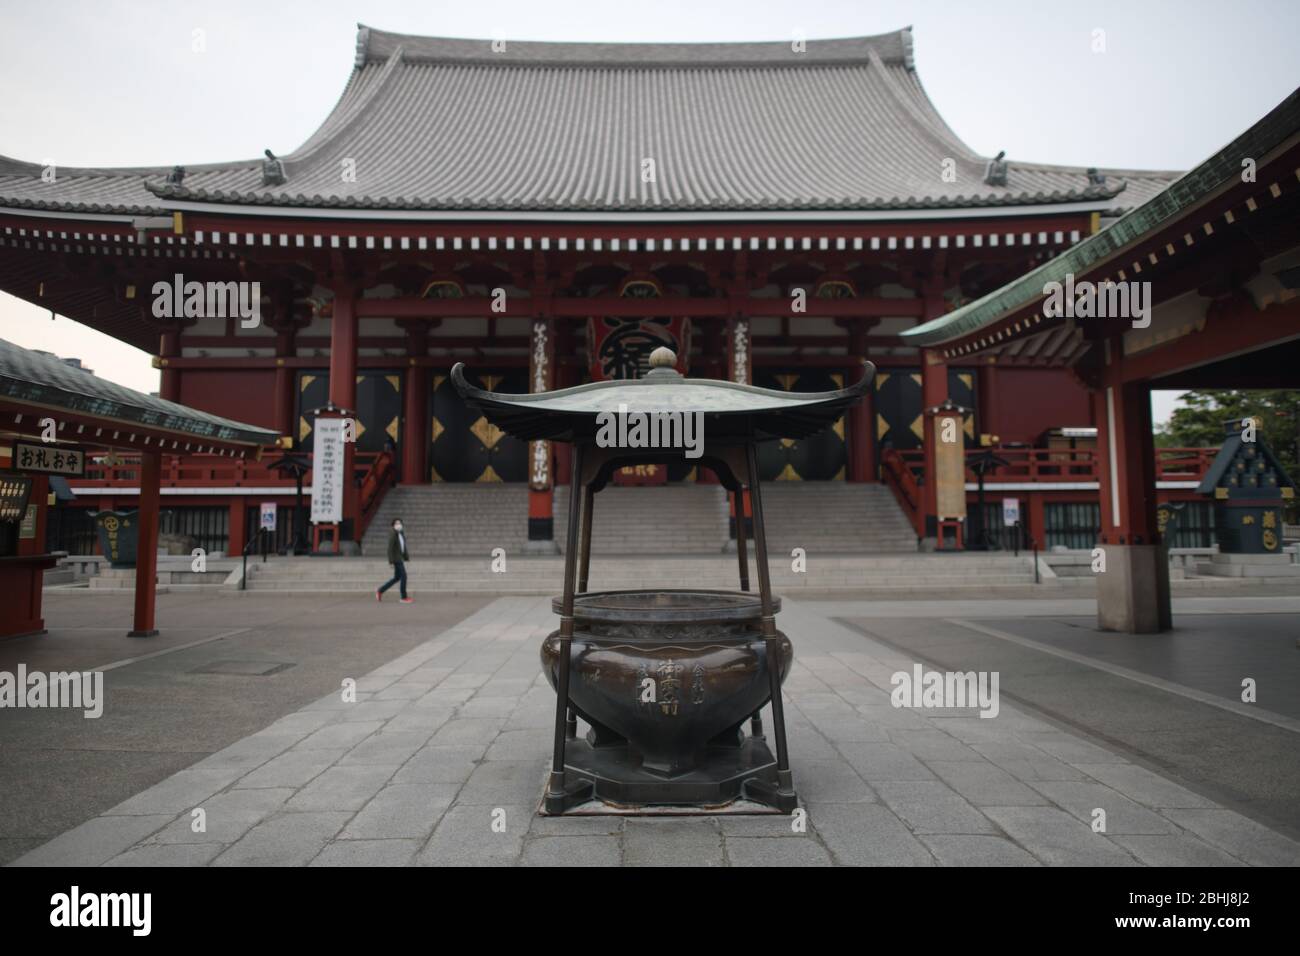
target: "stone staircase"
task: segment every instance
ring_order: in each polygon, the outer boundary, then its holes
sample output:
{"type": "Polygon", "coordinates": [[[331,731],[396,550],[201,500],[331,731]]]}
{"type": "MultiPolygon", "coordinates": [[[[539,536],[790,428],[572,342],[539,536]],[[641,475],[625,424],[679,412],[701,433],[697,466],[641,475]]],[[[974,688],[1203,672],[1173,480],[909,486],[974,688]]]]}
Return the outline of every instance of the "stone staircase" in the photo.
{"type": "MultiPolygon", "coordinates": [[[[363,556],[385,557],[388,532],[394,517],[402,517],[412,558],[486,554],[498,546],[510,554],[524,553],[527,534],[527,488],[523,484],[438,483],[421,486],[398,486],[388,491],[362,542],[363,556]]],[[[910,525],[885,485],[838,482],[774,482],[763,486],[769,541],[773,556],[801,546],[810,555],[865,553],[915,553],[917,544],[910,525]]],[[[727,495],[720,485],[685,483],[654,487],[609,486],[596,495],[592,536],[593,556],[645,554],[658,556],[715,555],[725,551],[729,536],[727,495]]],[[[555,541],[561,552],[566,544],[568,486],[556,488],[554,514],[555,541]]]]}
{"type": "MultiPolygon", "coordinates": [[[[806,574],[794,572],[787,555],[770,561],[774,591],[781,593],[852,590],[877,595],[942,599],[946,597],[1075,593],[1078,589],[1051,577],[1035,586],[1032,557],[995,554],[825,555],[809,551],[806,574]]],[[[562,589],[563,559],[559,556],[539,557],[507,552],[505,573],[493,572],[490,554],[484,550],[477,555],[454,558],[413,558],[408,567],[411,589],[418,593],[443,592],[517,594],[556,594],[562,589]]],[[[590,590],[656,587],[736,589],[739,581],[736,556],[721,554],[656,558],[639,555],[601,555],[593,549],[590,590]]],[[[369,592],[389,577],[389,567],[381,558],[282,558],[249,566],[248,590],[262,592],[369,592]]],[[[751,553],[750,578],[756,588],[757,574],[751,553]]]]}
{"type": "MultiPolygon", "coordinates": [[[[801,546],[809,554],[916,553],[914,531],[889,491],[884,485],[837,482],[775,482],[762,486],[769,546],[774,557],[801,546]]],[[[684,484],[659,487],[608,487],[595,497],[595,521],[592,531],[592,556],[640,553],[665,556],[719,553],[728,542],[729,512],[726,492],[718,485],[684,484]]],[[[556,541],[562,549],[567,510],[567,489],[557,489],[555,515],[556,541]]]]}
{"type": "Polygon", "coordinates": [[[794,547],[803,548],[809,555],[859,553],[914,553],[918,550],[915,532],[889,489],[884,484],[826,481],[822,482],[773,482],[763,484],[762,491],[770,552],[774,560],[777,554],[788,556],[794,547]]]}
{"type": "Polygon", "coordinates": [[[385,558],[389,531],[394,517],[402,519],[411,557],[489,554],[493,548],[501,547],[509,554],[521,553],[527,538],[528,488],[524,483],[447,483],[411,486],[398,486],[388,490],[362,541],[363,556],[385,558]]]}
{"type": "MultiPolygon", "coordinates": [[[[729,534],[729,513],[726,493],[719,485],[684,483],[657,487],[608,486],[594,496],[592,535],[592,558],[614,555],[678,556],[687,555],[717,555],[723,553],[729,534]]],[[[554,513],[556,542],[562,553],[566,545],[569,488],[556,489],[554,513]]]]}

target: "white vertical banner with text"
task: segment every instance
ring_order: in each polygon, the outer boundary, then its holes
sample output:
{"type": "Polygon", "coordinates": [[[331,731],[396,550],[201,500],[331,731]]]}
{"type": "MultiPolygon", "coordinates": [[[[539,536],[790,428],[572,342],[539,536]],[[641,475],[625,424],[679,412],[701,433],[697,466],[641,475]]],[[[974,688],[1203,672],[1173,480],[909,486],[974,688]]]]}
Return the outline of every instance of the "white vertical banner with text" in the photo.
{"type": "MultiPolygon", "coordinates": [[[[538,318],[532,321],[530,351],[530,393],[548,392],[553,387],[555,350],[552,321],[548,319],[538,318]]],[[[552,486],[551,461],[551,446],[549,440],[530,441],[529,485],[533,491],[548,491],[552,486]]]]}
{"type": "Polygon", "coordinates": [[[337,523],[342,520],[343,504],[344,452],[344,418],[317,418],[313,438],[313,465],[311,491],[311,522],[316,523],[337,523]]]}

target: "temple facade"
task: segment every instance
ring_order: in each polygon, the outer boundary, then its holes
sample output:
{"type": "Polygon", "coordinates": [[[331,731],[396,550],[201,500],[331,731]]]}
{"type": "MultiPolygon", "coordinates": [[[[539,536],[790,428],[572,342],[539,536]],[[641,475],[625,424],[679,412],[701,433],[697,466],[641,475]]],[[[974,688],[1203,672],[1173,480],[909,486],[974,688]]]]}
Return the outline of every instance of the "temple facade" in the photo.
{"type": "MultiPolygon", "coordinates": [[[[957,407],[966,466],[985,456],[1001,463],[965,473],[967,506],[992,546],[1010,546],[1001,527],[1004,498],[1019,503],[1018,543],[1091,548],[1100,528],[1096,406],[1078,364],[1092,344],[1074,324],[969,355],[904,336],[1055,259],[1166,187],[1178,174],[1059,166],[976,154],[953,133],[927,97],[914,66],[911,29],[873,37],[788,43],[586,44],[474,41],[401,35],[360,27],[353,69],[337,106],[294,153],[185,168],[57,169],[0,157],[0,289],[155,354],[163,398],[277,432],[281,450],[310,454],[319,413],[355,419],[338,538],[359,545],[387,499],[449,485],[514,485],[518,494],[483,496],[533,546],[550,543],[567,462],[547,444],[508,437],[460,400],[447,374],[461,360],[494,392],[530,392],[642,375],[653,348],[672,347],[682,373],[796,391],[831,391],[852,382],[864,357],[878,366],[870,394],[823,436],[763,445],[763,479],[853,487],[883,496],[922,545],[945,538],[928,408],[957,407]]],[[[261,462],[198,453],[167,456],[162,464],[163,526],[230,554],[244,548],[264,501],[293,506],[292,480],[261,462]]],[[[62,547],[77,551],[83,512],[132,505],[136,467],[130,459],[100,462],[78,481],[58,523],[62,547]]],[[[1212,543],[1211,511],[1194,493],[1214,450],[1159,451],[1153,470],[1163,497],[1195,501],[1179,528],[1185,544],[1212,543]]],[[[627,485],[712,484],[709,472],[634,468],[616,479],[627,485]]],[[[467,499],[434,494],[428,520],[467,499]]]]}

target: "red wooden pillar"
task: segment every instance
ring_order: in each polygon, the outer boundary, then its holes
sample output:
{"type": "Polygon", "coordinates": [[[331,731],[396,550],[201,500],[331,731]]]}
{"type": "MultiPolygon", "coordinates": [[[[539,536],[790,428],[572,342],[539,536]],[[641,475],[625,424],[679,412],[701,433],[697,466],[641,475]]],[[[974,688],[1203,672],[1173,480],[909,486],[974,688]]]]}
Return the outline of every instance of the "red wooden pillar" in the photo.
{"type": "MultiPolygon", "coordinates": [[[[923,416],[924,485],[923,490],[925,539],[937,539],[937,470],[935,440],[936,418],[923,416]]],[[[922,409],[931,408],[943,404],[948,398],[947,366],[940,354],[931,350],[922,350],[922,409]]]]}
{"type": "MultiPolygon", "coordinates": [[[[847,479],[852,482],[868,482],[878,480],[874,427],[874,391],[868,391],[861,401],[851,405],[846,417],[847,463],[847,479]]],[[[858,320],[849,327],[849,355],[857,361],[867,358],[867,339],[869,324],[858,320]]],[[[845,387],[849,386],[862,375],[861,366],[856,362],[845,370],[845,387]]]]}
{"type": "Polygon", "coordinates": [[[1045,496],[1038,492],[1031,492],[1028,496],[1028,533],[1037,543],[1040,550],[1047,550],[1045,508],[1045,496]]]}
{"type": "Polygon", "coordinates": [[[246,533],[246,506],[243,496],[236,496],[229,505],[227,557],[240,557],[247,542],[246,533]]]}
{"type": "MultiPolygon", "coordinates": [[[[331,330],[329,399],[331,404],[352,414],[356,413],[356,390],[358,319],[355,307],[357,288],[348,281],[337,281],[334,286],[333,312],[331,330]]],[[[344,442],[343,523],[340,529],[340,541],[355,539],[358,510],[358,491],[354,477],[355,461],[355,442],[344,442]]]]}
{"type": "Polygon", "coordinates": [[[998,400],[1000,396],[999,379],[999,370],[991,360],[986,366],[979,369],[976,378],[977,395],[976,400],[976,420],[981,432],[1001,436],[1002,417],[998,400]]]}
{"type": "Polygon", "coordinates": [[[294,356],[296,352],[295,340],[296,332],[293,328],[276,330],[276,362],[274,388],[274,427],[280,435],[292,437],[295,433],[294,410],[294,371],[285,360],[294,356]]]}
{"type": "Polygon", "coordinates": [[[1104,544],[1151,544],[1157,542],[1154,445],[1151,422],[1149,389],[1145,383],[1121,383],[1107,386],[1094,393],[1098,423],[1099,477],[1102,509],[1101,540],[1104,544]]]}
{"type": "Polygon", "coordinates": [[[155,625],[155,614],[160,491],[161,456],[158,452],[141,452],[141,470],[137,527],[134,621],[133,629],[128,633],[128,637],[152,637],[158,634],[155,625]]]}
{"type": "Polygon", "coordinates": [[[430,479],[427,462],[428,424],[427,413],[429,405],[428,382],[428,368],[422,363],[428,352],[428,329],[421,324],[407,327],[408,364],[404,385],[404,425],[401,441],[401,484],[428,484],[430,479]]]}
{"type": "Polygon", "coordinates": [[[180,371],[171,366],[170,360],[180,356],[179,331],[165,331],[160,334],[159,358],[160,378],[160,397],[165,400],[179,403],[181,399],[180,384],[180,371]]]}
{"type": "Polygon", "coordinates": [[[1098,424],[1098,458],[1101,515],[1100,548],[1105,570],[1098,570],[1098,619],[1101,629],[1137,633],[1156,633],[1172,627],[1167,552],[1158,540],[1156,516],[1156,474],[1149,388],[1146,382],[1123,382],[1113,374],[1093,395],[1094,411],[1098,424]]]}

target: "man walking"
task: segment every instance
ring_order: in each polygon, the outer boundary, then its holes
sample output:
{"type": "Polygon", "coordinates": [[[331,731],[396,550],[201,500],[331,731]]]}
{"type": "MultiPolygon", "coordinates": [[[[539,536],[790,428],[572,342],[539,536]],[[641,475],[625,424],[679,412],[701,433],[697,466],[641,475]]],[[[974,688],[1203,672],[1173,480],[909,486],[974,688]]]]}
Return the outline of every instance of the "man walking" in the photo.
{"type": "Polygon", "coordinates": [[[399,517],[393,521],[387,547],[387,559],[394,569],[394,576],[375,591],[376,600],[381,602],[384,592],[394,585],[400,583],[401,603],[414,603],[407,593],[407,577],[404,563],[410,559],[401,521],[399,517]]]}

